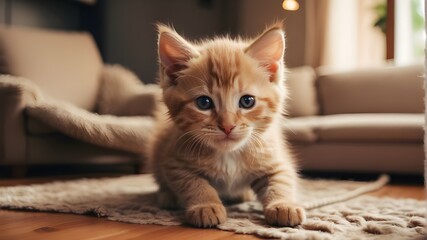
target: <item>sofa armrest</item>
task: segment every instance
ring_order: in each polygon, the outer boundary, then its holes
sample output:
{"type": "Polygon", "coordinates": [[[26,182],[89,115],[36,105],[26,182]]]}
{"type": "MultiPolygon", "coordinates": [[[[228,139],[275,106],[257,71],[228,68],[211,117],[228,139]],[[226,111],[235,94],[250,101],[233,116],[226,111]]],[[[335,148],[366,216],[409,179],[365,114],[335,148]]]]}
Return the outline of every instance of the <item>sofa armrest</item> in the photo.
{"type": "Polygon", "coordinates": [[[132,72],[118,65],[105,65],[101,74],[101,79],[100,88],[98,94],[96,111],[100,114],[106,114],[118,116],[154,116],[159,101],[161,97],[161,90],[159,86],[152,84],[145,84],[132,72]]]}
{"type": "Polygon", "coordinates": [[[26,156],[26,142],[25,121],[24,110],[27,105],[35,102],[40,96],[35,86],[30,82],[22,78],[5,75],[0,75],[0,164],[21,164],[25,162],[26,156]]]}

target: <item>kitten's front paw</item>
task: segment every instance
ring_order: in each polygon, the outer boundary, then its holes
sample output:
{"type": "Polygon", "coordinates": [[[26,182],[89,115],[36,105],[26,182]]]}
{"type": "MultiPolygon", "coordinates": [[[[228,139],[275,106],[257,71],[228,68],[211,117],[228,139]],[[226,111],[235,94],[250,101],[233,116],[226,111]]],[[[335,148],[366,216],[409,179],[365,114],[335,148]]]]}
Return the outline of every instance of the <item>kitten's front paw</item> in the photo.
{"type": "Polygon", "coordinates": [[[305,219],[305,211],[302,207],[287,203],[278,203],[265,207],[264,212],[266,222],[270,225],[283,226],[295,226],[301,224],[305,219]]]}
{"type": "Polygon", "coordinates": [[[198,205],[189,207],[186,212],[186,218],[189,224],[198,227],[208,228],[209,227],[213,227],[226,221],[227,215],[226,210],[222,204],[211,204],[207,205],[206,204],[202,205],[198,205]]]}

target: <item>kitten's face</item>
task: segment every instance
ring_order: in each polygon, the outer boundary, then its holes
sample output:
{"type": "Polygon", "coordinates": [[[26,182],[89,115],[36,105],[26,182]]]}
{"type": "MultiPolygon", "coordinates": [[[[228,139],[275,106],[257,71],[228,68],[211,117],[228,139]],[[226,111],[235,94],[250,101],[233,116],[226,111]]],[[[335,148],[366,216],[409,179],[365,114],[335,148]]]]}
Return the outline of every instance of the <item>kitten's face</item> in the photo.
{"type": "Polygon", "coordinates": [[[160,32],[159,51],[161,62],[160,80],[164,93],[164,99],[173,120],[192,140],[222,152],[227,152],[237,150],[249,143],[254,145],[259,144],[259,137],[270,125],[282,109],[284,94],[282,74],[283,68],[282,57],[284,48],[282,31],[276,28],[267,32],[251,44],[233,41],[228,39],[218,39],[196,46],[191,45],[169,29],[160,32]]]}

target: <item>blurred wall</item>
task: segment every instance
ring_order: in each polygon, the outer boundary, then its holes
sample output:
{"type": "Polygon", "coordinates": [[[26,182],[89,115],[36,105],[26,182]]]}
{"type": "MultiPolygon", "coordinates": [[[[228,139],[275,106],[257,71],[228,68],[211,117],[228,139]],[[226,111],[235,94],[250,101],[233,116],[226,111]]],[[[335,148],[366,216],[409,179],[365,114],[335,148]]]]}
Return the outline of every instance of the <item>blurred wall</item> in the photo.
{"type": "Polygon", "coordinates": [[[76,0],[0,0],[0,24],[38,28],[80,31],[90,31],[100,46],[103,43],[99,36],[99,30],[101,25],[99,21],[99,12],[97,6],[88,5],[76,0]]]}
{"type": "Polygon", "coordinates": [[[157,73],[157,35],[154,24],[160,22],[173,24],[179,33],[190,39],[198,39],[213,36],[219,34],[228,34],[232,36],[240,35],[248,37],[253,37],[263,31],[266,25],[270,24],[279,19],[284,19],[287,36],[286,64],[290,67],[304,65],[305,23],[305,0],[299,0],[301,7],[297,12],[284,11],[281,7],[281,0],[175,0],[142,1],[138,0],[105,0],[99,2],[103,27],[102,34],[103,44],[102,51],[106,62],[113,63],[119,63],[133,70],[145,82],[155,82],[157,73]]]}
{"type": "Polygon", "coordinates": [[[81,9],[80,4],[74,1],[32,0],[0,0],[0,23],[22,26],[59,29],[70,30],[76,30],[81,29],[82,20],[81,19],[81,9]],[[6,15],[9,15],[8,20],[6,20],[6,15]]]}
{"type": "Polygon", "coordinates": [[[145,82],[155,82],[157,74],[157,35],[154,23],[160,22],[173,24],[179,33],[193,40],[225,34],[232,36],[254,37],[264,30],[265,26],[272,23],[278,19],[283,19],[285,24],[287,47],[285,56],[286,64],[290,67],[304,65],[305,23],[305,0],[298,0],[301,6],[299,10],[295,12],[286,11],[281,8],[281,0],[98,0],[95,5],[87,5],[75,0],[0,0],[0,24],[6,23],[6,12],[10,15],[8,24],[14,25],[47,28],[67,30],[82,30],[89,31],[94,35],[106,63],[118,63],[132,70],[145,82]]]}
{"type": "Polygon", "coordinates": [[[6,11],[5,0],[0,0],[0,24],[5,24],[5,20],[6,14],[5,16],[6,11]]]}
{"type": "Polygon", "coordinates": [[[297,0],[300,4],[300,9],[297,11],[286,11],[281,8],[282,0],[239,0],[239,10],[235,20],[238,26],[237,30],[240,34],[248,36],[254,36],[262,31],[266,25],[270,24],[278,20],[284,20],[286,35],[286,43],[285,62],[288,67],[292,67],[304,65],[305,47],[305,0],[297,0]]]}
{"type": "Polygon", "coordinates": [[[145,82],[155,82],[157,74],[157,34],[155,24],[156,22],[169,23],[175,27],[179,33],[191,39],[197,39],[209,37],[226,32],[226,25],[223,16],[227,8],[226,0],[207,1],[205,0],[184,0],[174,1],[170,0],[152,1],[128,0],[109,0],[100,2],[102,15],[103,31],[103,51],[106,62],[113,63],[119,63],[131,69],[145,82]]]}

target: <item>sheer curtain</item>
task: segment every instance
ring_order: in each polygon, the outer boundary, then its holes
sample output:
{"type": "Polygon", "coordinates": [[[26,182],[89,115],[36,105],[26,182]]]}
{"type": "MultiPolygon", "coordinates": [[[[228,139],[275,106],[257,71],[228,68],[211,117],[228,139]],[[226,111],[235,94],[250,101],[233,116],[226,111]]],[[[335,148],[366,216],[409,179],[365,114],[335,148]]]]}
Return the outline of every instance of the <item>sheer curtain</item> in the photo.
{"type": "Polygon", "coordinates": [[[346,70],[375,65],[383,63],[385,58],[385,35],[377,28],[373,27],[376,17],[373,7],[382,0],[306,0],[307,28],[306,54],[305,58],[307,64],[314,67],[325,66],[335,69],[346,70]]]}
{"type": "Polygon", "coordinates": [[[326,40],[327,21],[329,13],[330,0],[306,0],[306,38],[305,61],[307,65],[314,67],[318,67],[324,65],[325,60],[324,59],[325,53],[326,40]]]}

